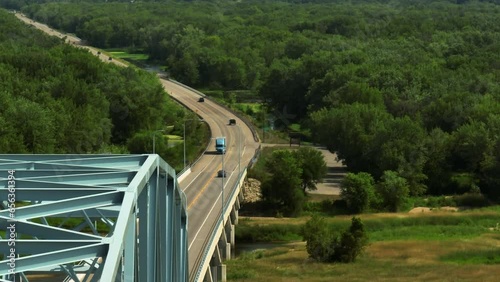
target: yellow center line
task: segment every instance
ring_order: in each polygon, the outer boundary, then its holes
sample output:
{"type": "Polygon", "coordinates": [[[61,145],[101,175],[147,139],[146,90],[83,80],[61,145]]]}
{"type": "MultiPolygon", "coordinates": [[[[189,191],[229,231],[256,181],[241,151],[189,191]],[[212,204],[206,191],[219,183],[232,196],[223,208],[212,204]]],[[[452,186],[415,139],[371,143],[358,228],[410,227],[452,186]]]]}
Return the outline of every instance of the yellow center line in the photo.
{"type": "MultiPolygon", "coordinates": [[[[202,195],[209,185],[210,183],[211,185],[212,181],[208,181],[203,187],[197,194],[193,200],[188,206],[188,211],[190,210],[192,206],[196,203],[201,195],[202,195]]],[[[217,175],[217,171],[221,169],[222,167],[222,165],[219,165],[215,173],[211,175],[210,179],[212,179],[217,175]]]]}

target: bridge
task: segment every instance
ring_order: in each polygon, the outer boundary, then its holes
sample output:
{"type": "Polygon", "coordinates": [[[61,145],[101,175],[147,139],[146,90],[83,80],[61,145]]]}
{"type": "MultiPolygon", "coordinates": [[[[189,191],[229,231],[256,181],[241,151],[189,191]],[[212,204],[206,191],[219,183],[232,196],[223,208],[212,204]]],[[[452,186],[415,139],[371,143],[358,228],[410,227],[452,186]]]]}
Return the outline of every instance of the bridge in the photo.
{"type": "MultiPolygon", "coordinates": [[[[22,276],[26,281],[55,281],[53,274],[67,281],[225,281],[225,268],[223,261],[230,258],[235,245],[234,228],[238,221],[238,214],[247,165],[253,161],[260,144],[254,131],[232,112],[209,99],[198,103],[203,94],[177,82],[166,79],[159,79],[170,96],[194,112],[209,125],[212,137],[225,136],[227,143],[227,154],[216,154],[213,137],[202,157],[188,163],[186,169],[178,175],[158,155],[1,155],[0,160],[5,175],[0,175],[3,184],[0,195],[0,230],[6,230],[13,219],[17,233],[24,235],[16,238],[15,269],[9,266],[9,232],[1,233],[0,250],[1,259],[0,278],[9,279],[22,276]],[[8,202],[9,172],[15,170],[16,181],[16,200],[29,205],[16,208],[14,217],[10,217],[8,202]],[[222,169],[228,173],[220,178],[216,172],[222,169]],[[34,276],[39,274],[50,275],[46,280],[34,276]],[[228,124],[231,118],[237,124],[228,124]]],[[[65,38],[69,43],[78,43],[79,39],[59,32],[16,13],[18,18],[54,36],[65,38]]],[[[80,48],[85,48],[108,63],[124,64],[115,60],[110,61],[94,48],[76,44],[80,48]]],[[[196,121],[185,120],[185,127],[196,121]]]]}
{"type": "Polygon", "coordinates": [[[0,230],[6,230],[0,241],[0,254],[4,255],[0,263],[0,274],[4,281],[70,281],[134,281],[134,277],[141,277],[141,281],[184,281],[188,278],[187,263],[187,219],[186,198],[178,186],[175,171],[157,155],[0,155],[0,207],[0,230]]]}
{"type": "Polygon", "coordinates": [[[260,147],[256,134],[247,123],[229,110],[208,99],[203,102],[198,102],[203,94],[191,88],[171,80],[161,79],[161,83],[172,98],[198,114],[200,118],[209,125],[212,137],[222,136],[226,137],[227,149],[226,154],[218,154],[215,150],[215,141],[213,137],[205,152],[199,159],[188,165],[187,171],[179,177],[179,182],[188,199],[189,231],[188,235],[189,249],[189,281],[225,281],[225,268],[223,261],[231,258],[232,251],[235,247],[234,230],[235,226],[238,222],[238,211],[243,195],[242,186],[247,173],[247,167],[254,161],[260,147]],[[227,172],[226,177],[217,177],[217,171],[222,169],[227,172]],[[229,119],[234,119],[236,124],[230,124],[229,119]]]}

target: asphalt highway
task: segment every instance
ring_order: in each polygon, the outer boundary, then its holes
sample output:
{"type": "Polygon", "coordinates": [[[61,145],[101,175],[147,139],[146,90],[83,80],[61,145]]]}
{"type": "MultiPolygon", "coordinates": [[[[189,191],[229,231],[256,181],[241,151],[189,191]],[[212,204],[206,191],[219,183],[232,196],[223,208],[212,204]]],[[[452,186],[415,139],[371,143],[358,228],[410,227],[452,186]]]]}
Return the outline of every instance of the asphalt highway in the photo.
{"type": "Polygon", "coordinates": [[[191,169],[191,172],[180,184],[188,199],[188,233],[190,275],[203,249],[206,240],[211,233],[213,226],[219,218],[222,210],[222,189],[223,179],[217,176],[217,171],[221,169],[224,161],[224,169],[227,173],[224,183],[224,192],[226,200],[236,182],[240,170],[245,168],[254,155],[259,143],[254,140],[251,130],[238,118],[222,107],[208,99],[203,102],[198,102],[199,94],[170,81],[161,79],[161,82],[168,93],[198,115],[209,125],[212,133],[212,138],[207,151],[191,169]],[[226,137],[227,151],[225,155],[217,154],[215,150],[215,137],[226,137]],[[236,119],[236,125],[229,125],[229,119],[236,119]]]}

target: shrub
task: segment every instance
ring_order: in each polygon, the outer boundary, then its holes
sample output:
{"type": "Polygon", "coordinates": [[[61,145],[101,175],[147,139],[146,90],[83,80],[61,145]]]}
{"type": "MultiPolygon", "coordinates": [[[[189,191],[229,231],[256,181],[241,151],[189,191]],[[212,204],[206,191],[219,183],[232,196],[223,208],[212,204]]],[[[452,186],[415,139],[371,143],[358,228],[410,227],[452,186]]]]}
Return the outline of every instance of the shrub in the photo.
{"type": "Polygon", "coordinates": [[[455,203],[456,201],[457,206],[478,207],[484,207],[489,205],[490,204],[488,200],[484,195],[476,193],[465,193],[465,194],[458,196],[454,197],[455,203]]]}
{"type": "Polygon", "coordinates": [[[361,172],[356,174],[352,173],[348,173],[342,182],[341,193],[341,197],[346,203],[349,210],[355,213],[360,213],[366,211],[375,198],[374,193],[374,181],[373,177],[369,173],[361,172]]]}
{"type": "Polygon", "coordinates": [[[415,197],[410,199],[413,203],[413,207],[427,207],[434,208],[446,206],[455,206],[457,205],[455,201],[454,197],[448,196],[430,196],[425,198],[421,197],[415,197]]]}
{"type": "Polygon", "coordinates": [[[368,241],[366,233],[361,219],[354,217],[352,219],[350,228],[344,232],[338,237],[336,237],[325,223],[324,219],[316,215],[315,215],[303,226],[303,238],[306,242],[306,249],[311,258],[324,262],[341,262],[345,263],[354,262],[358,255],[361,254],[368,241]]]}
{"type": "MultiPolygon", "coordinates": [[[[305,203],[303,209],[304,212],[313,213],[321,213],[327,215],[332,215],[337,213],[336,208],[334,203],[342,200],[336,200],[335,202],[331,200],[323,200],[320,202],[312,202],[310,201],[305,203]]],[[[344,204],[343,210],[345,211],[345,206],[344,204]]]]}
{"type": "Polygon", "coordinates": [[[237,242],[279,242],[296,240],[300,240],[300,227],[295,225],[275,225],[277,224],[269,225],[256,225],[258,226],[244,224],[243,221],[236,229],[235,237],[237,242]]]}
{"type": "Polygon", "coordinates": [[[341,235],[340,240],[334,240],[333,245],[333,252],[327,261],[334,262],[341,262],[345,263],[354,262],[359,254],[361,254],[368,241],[364,228],[363,224],[359,218],[353,217],[351,225],[348,231],[345,232],[341,235]]]}

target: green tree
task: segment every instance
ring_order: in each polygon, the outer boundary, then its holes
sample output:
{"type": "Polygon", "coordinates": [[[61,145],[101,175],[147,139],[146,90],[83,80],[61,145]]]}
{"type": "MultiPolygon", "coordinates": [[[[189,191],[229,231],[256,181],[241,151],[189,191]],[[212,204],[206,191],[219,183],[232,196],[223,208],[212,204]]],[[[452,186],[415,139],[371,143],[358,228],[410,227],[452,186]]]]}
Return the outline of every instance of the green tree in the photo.
{"type": "Polygon", "coordinates": [[[361,254],[368,243],[368,238],[364,229],[364,226],[360,218],[352,217],[350,229],[342,233],[339,240],[334,240],[333,245],[333,252],[329,258],[329,261],[336,261],[346,263],[354,262],[359,255],[361,254]]]}
{"type": "Polygon", "coordinates": [[[272,153],[272,155],[265,165],[266,169],[272,176],[265,180],[262,185],[262,193],[263,199],[269,203],[274,208],[278,211],[288,216],[294,216],[300,214],[305,200],[305,196],[301,188],[301,182],[300,175],[302,174],[302,170],[296,159],[289,150],[277,150],[272,153]]]}
{"type": "Polygon", "coordinates": [[[314,259],[319,261],[323,261],[327,259],[332,251],[330,248],[332,240],[334,240],[332,232],[329,229],[324,218],[316,214],[314,214],[305,224],[302,228],[302,232],[303,240],[306,241],[306,249],[310,257],[314,259]]]}
{"type": "Polygon", "coordinates": [[[307,104],[304,95],[307,91],[309,80],[301,68],[301,60],[291,60],[289,58],[274,61],[269,70],[269,74],[261,86],[259,92],[260,96],[275,110],[281,113],[285,112],[289,114],[293,114],[299,118],[304,116],[307,108],[307,104]]]}
{"type": "Polygon", "coordinates": [[[392,117],[382,108],[366,104],[355,103],[341,106],[337,108],[319,110],[311,115],[312,123],[312,130],[315,139],[321,143],[326,145],[329,150],[337,153],[338,157],[353,171],[358,171],[377,172],[378,165],[377,160],[374,156],[378,149],[373,146],[375,136],[392,117]]]}
{"type": "Polygon", "coordinates": [[[451,145],[451,135],[438,128],[436,128],[429,133],[426,142],[426,149],[428,157],[424,167],[423,172],[428,178],[426,181],[426,185],[428,188],[428,193],[436,195],[450,194],[454,193],[450,185],[452,170],[452,166],[448,160],[451,152],[449,148],[451,145]]]}
{"type": "MultiPolygon", "coordinates": [[[[500,199],[500,176],[497,171],[500,171],[500,138],[497,138],[492,141],[492,146],[488,150],[483,161],[481,163],[481,192],[488,195],[492,199],[496,200],[500,199]]],[[[500,114],[490,116],[487,122],[487,126],[489,130],[490,136],[500,136],[500,114]]]]}
{"type": "Polygon", "coordinates": [[[133,137],[129,139],[127,146],[130,153],[135,154],[153,153],[153,146],[154,144],[155,153],[163,156],[166,152],[168,147],[168,138],[163,134],[159,132],[155,131],[145,131],[143,132],[136,133],[133,137]]]}
{"type": "Polygon", "coordinates": [[[108,17],[103,17],[99,18],[95,18],[83,24],[82,28],[77,33],[84,38],[92,45],[101,48],[109,48],[109,42],[113,34],[113,21],[108,17]]]}
{"type": "Polygon", "coordinates": [[[326,175],[327,169],[326,163],[322,154],[321,151],[311,147],[302,147],[294,152],[294,154],[302,169],[301,179],[302,181],[301,187],[305,193],[307,189],[308,190],[312,191],[317,189],[316,184],[322,181],[323,177],[326,175]]]}
{"type": "Polygon", "coordinates": [[[376,186],[377,198],[381,200],[381,204],[382,208],[388,210],[392,212],[396,212],[400,210],[407,202],[409,198],[409,186],[405,178],[399,176],[397,172],[391,171],[384,171],[383,175],[380,182],[376,186]]]}
{"type": "Polygon", "coordinates": [[[361,219],[353,217],[349,229],[343,232],[338,237],[332,229],[326,224],[325,220],[317,215],[313,215],[311,219],[306,222],[302,229],[302,234],[303,238],[306,242],[306,248],[310,257],[321,262],[338,262],[347,263],[354,262],[358,256],[362,253],[368,242],[368,238],[361,219]]]}
{"type": "Polygon", "coordinates": [[[407,117],[389,119],[379,126],[371,142],[367,155],[367,161],[375,165],[368,171],[377,178],[382,176],[383,172],[387,170],[392,170],[397,172],[409,182],[410,194],[414,196],[421,195],[426,191],[425,181],[427,177],[423,173],[424,165],[428,158],[425,144],[427,136],[425,131],[419,123],[407,117]]]}
{"type": "Polygon", "coordinates": [[[348,173],[343,180],[341,186],[341,195],[342,199],[346,201],[347,206],[352,212],[357,213],[361,213],[367,210],[373,202],[375,198],[374,187],[374,181],[373,177],[369,174],[364,172],[358,173],[348,173]]]}
{"type": "Polygon", "coordinates": [[[54,135],[54,131],[53,116],[50,115],[50,111],[43,105],[22,98],[14,100],[15,107],[10,107],[8,112],[6,113],[14,127],[20,135],[23,136],[24,146],[29,153],[49,153],[54,151],[55,142],[54,135]]]}

